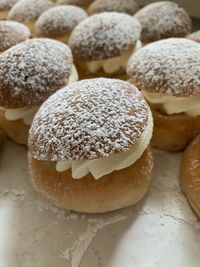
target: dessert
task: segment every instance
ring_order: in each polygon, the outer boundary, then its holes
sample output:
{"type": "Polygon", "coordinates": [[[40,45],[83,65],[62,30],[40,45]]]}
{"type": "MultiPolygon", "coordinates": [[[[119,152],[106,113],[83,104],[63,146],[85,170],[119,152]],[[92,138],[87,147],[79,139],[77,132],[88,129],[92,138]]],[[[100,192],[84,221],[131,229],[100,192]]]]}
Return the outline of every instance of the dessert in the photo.
{"type": "Polygon", "coordinates": [[[198,43],[187,39],[179,38],[169,38],[169,39],[159,41],[149,44],[133,55],[130,59],[127,66],[127,71],[131,82],[139,88],[151,106],[154,119],[154,132],[152,140],[152,144],[158,148],[170,151],[180,151],[184,149],[200,129],[200,47],[198,43]]]}
{"type": "Polygon", "coordinates": [[[30,36],[31,35],[29,29],[24,25],[20,23],[12,21],[0,21],[0,53],[1,53],[13,46],[28,39],[30,36]]]}
{"type": "Polygon", "coordinates": [[[34,26],[37,19],[42,13],[48,9],[53,7],[55,5],[49,0],[20,0],[13,6],[8,15],[8,20],[12,20],[20,22],[24,24],[28,27],[29,27],[30,31],[33,33],[34,26]]]}
{"type": "Polygon", "coordinates": [[[40,108],[35,117],[29,133],[29,169],[34,187],[43,196],[59,207],[86,213],[100,213],[118,209],[134,204],[140,200],[148,190],[152,174],[153,161],[149,144],[151,138],[153,125],[151,112],[141,93],[131,83],[116,79],[97,78],[80,81],[60,90],[50,97],[40,108]]]}
{"type": "Polygon", "coordinates": [[[52,93],[77,79],[76,71],[73,62],[71,51],[67,45],[50,39],[31,39],[12,47],[0,55],[0,61],[0,127],[5,133],[8,136],[19,144],[26,144],[28,132],[33,118],[38,108],[52,93]]]}
{"type": "Polygon", "coordinates": [[[68,42],[69,37],[72,31],[78,23],[87,17],[87,13],[82,9],[78,7],[74,6],[70,6],[65,5],[67,6],[58,6],[50,9],[43,13],[39,18],[36,23],[35,28],[35,35],[38,37],[46,37],[54,39],[56,39],[59,41],[68,42]]]}
{"type": "Polygon", "coordinates": [[[187,38],[188,38],[199,43],[200,43],[200,30],[195,32],[194,32],[188,35],[187,38]]]}
{"type": "Polygon", "coordinates": [[[121,0],[96,0],[89,6],[88,10],[89,14],[92,14],[104,12],[114,12],[112,11],[126,13],[130,15],[133,15],[138,9],[138,4],[133,0],[125,0],[127,1],[121,0]]]}
{"type": "Polygon", "coordinates": [[[86,9],[92,2],[94,0],[58,0],[57,3],[59,5],[73,5],[81,7],[86,9]]]}
{"type": "Polygon", "coordinates": [[[6,20],[8,15],[9,10],[20,0],[0,0],[0,20],[6,20]]]}
{"type": "Polygon", "coordinates": [[[142,26],[141,40],[144,44],[159,40],[168,38],[173,37],[186,37],[189,32],[191,31],[191,27],[192,23],[190,18],[188,14],[184,9],[180,7],[175,3],[167,1],[158,2],[149,4],[141,9],[135,14],[135,18],[139,20],[142,26]]]}
{"type": "Polygon", "coordinates": [[[71,47],[76,64],[78,67],[80,78],[103,77],[121,77],[125,76],[125,69],[127,61],[134,52],[141,47],[140,40],[140,35],[141,27],[139,22],[129,15],[116,12],[105,12],[93,15],[78,24],[74,30],[73,30],[69,40],[69,46],[71,47]]]}
{"type": "Polygon", "coordinates": [[[187,148],[183,155],[183,157],[181,167],[181,185],[184,192],[189,202],[193,209],[200,218],[200,136],[197,136],[187,148]]]}

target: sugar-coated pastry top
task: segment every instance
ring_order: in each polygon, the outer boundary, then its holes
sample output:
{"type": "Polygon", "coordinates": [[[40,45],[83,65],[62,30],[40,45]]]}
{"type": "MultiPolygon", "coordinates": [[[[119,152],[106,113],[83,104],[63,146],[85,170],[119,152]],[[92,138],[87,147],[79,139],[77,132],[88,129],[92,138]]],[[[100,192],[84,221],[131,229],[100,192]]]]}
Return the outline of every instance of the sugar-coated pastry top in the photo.
{"type": "Polygon", "coordinates": [[[138,4],[133,0],[96,0],[90,5],[88,10],[89,14],[93,14],[107,11],[112,11],[126,13],[130,15],[133,15],[138,9],[138,4]]]}
{"type": "Polygon", "coordinates": [[[160,93],[180,97],[185,97],[197,95],[200,95],[200,45],[193,41],[182,38],[169,38],[169,39],[158,41],[147,45],[135,53],[130,59],[127,65],[127,72],[133,83],[142,90],[154,93],[160,93]]]}
{"type": "Polygon", "coordinates": [[[50,9],[45,12],[41,15],[37,21],[35,29],[36,29],[36,34],[37,36],[50,37],[55,37],[65,35],[69,35],[76,25],[81,21],[87,17],[87,13],[82,9],[78,7],[69,5],[69,6],[65,5],[67,6],[58,6],[50,9]]]}
{"type": "Polygon", "coordinates": [[[3,52],[13,46],[28,39],[30,36],[31,35],[29,29],[23,24],[13,21],[0,21],[0,53],[3,52]]]}
{"type": "Polygon", "coordinates": [[[66,45],[60,42],[49,39],[31,39],[12,47],[0,55],[0,106],[7,108],[18,108],[37,105],[41,104],[47,97],[57,90],[65,86],[71,73],[73,60],[70,48],[66,45]]]}
{"type": "Polygon", "coordinates": [[[38,18],[42,13],[48,9],[53,7],[55,5],[49,0],[20,0],[18,3],[13,6],[8,15],[8,19],[11,20],[15,20],[21,22],[27,22],[32,21],[38,18]]]}
{"type": "Polygon", "coordinates": [[[200,43],[200,30],[199,30],[195,32],[194,32],[187,36],[187,38],[188,38],[199,43],[200,43]]]}
{"type": "Polygon", "coordinates": [[[58,5],[73,5],[82,7],[86,7],[94,0],[58,0],[58,5]]]}
{"type": "Polygon", "coordinates": [[[135,14],[135,18],[139,20],[142,26],[141,40],[146,43],[166,38],[173,37],[184,37],[190,32],[191,28],[191,20],[189,16],[186,11],[175,3],[166,1],[158,2],[149,4],[140,10],[135,14]]]}
{"type": "Polygon", "coordinates": [[[99,14],[93,15],[89,17],[83,21],[78,25],[74,29],[69,40],[69,44],[75,57],[76,58],[86,60],[97,60],[110,58],[119,56],[131,46],[136,44],[140,37],[141,27],[140,23],[135,19],[129,15],[116,12],[104,12],[99,14]]]}
{"type": "Polygon", "coordinates": [[[30,131],[29,142],[29,148],[32,156],[39,160],[51,160],[49,161],[93,159],[108,156],[115,153],[125,151],[131,147],[140,137],[148,122],[149,112],[149,107],[138,89],[129,83],[124,81],[115,79],[97,78],[98,79],[82,80],[60,90],[50,97],[40,108],[35,117],[30,131]]]}
{"type": "Polygon", "coordinates": [[[5,11],[10,9],[20,0],[0,0],[0,11],[5,11]]]}

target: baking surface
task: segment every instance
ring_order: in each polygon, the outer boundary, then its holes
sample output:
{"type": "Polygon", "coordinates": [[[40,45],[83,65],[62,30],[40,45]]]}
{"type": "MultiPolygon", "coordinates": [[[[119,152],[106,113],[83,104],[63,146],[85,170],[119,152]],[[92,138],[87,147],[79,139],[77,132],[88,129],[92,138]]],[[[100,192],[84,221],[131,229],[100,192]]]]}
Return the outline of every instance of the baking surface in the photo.
{"type": "Polygon", "coordinates": [[[200,223],[192,211],[180,189],[178,179],[179,164],[181,155],[155,151],[155,170],[151,189],[146,198],[137,205],[123,210],[103,215],[83,215],[57,209],[41,199],[31,186],[26,164],[26,149],[9,141],[4,148],[0,160],[0,237],[0,267],[7,267],[71,267],[127,267],[131,266],[138,267],[170,266],[183,267],[199,267],[200,257],[200,223]]]}

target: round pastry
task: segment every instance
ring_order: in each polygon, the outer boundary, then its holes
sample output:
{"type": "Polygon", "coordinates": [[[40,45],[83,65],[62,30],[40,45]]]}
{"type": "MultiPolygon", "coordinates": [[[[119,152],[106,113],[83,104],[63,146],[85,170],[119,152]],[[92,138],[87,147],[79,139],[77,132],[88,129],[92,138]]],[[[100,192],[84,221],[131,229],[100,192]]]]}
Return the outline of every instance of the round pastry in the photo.
{"type": "Polygon", "coordinates": [[[94,0],[58,0],[57,3],[59,5],[73,5],[81,7],[86,9],[92,2],[94,0]]]}
{"type": "Polygon", "coordinates": [[[152,43],[144,47],[130,58],[127,67],[127,72],[130,78],[130,81],[140,89],[152,108],[154,119],[154,132],[152,142],[153,145],[158,148],[171,151],[180,151],[184,149],[200,129],[200,48],[199,44],[190,40],[181,38],[170,38],[172,39],[163,40],[152,43]]]}
{"type": "Polygon", "coordinates": [[[188,35],[187,38],[188,38],[199,43],[200,43],[200,30],[195,32],[194,32],[188,35]]]}
{"type": "Polygon", "coordinates": [[[59,41],[68,42],[69,36],[71,32],[75,27],[78,23],[87,17],[87,13],[82,9],[78,7],[74,6],[70,6],[65,5],[67,6],[58,6],[50,9],[43,13],[39,18],[36,23],[35,28],[35,35],[38,37],[46,37],[59,40],[59,41]]]}
{"type": "Polygon", "coordinates": [[[30,36],[30,32],[28,28],[24,25],[20,23],[12,21],[0,21],[0,53],[1,53],[13,46],[28,39],[30,36]]]}
{"type": "Polygon", "coordinates": [[[69,41],[69,45],[72,50],[77,67],[78,65],[79,74],[81,78],[102,77],[120,77],[124,75],[126,64],[129,58],[136,50],[140,48],[140,35],[141,27],[139,22],[129,15],[115,12],[104,12],[99,14],[93,15],[86,19],[76,26],[71,35],[69,41]]]}
{"type": "Polygon", "coordinates": [[[12,47],[0,55],[0,61],[0,127],[5,133],[8,136],[19,144],[26,144],[28,132],[33,118],[38,108],[52,93],[77,79],[77,75],[73,63],[71,51],[67,45],[50,39],[31,39],[12,47]]]}
{"type": "Polygon", "coordinates": [[[96,0],[90,5],[88,10],[89,14],[92,14],[104,12],[114,12],[112,11],[126,13],[130,15],[133,15],[138,9],[138,4],[133,0],[125,0],[127,1],[121,0],[96,0]]]}
{"type": "Polygon", "coordinates": [[[191,27],[192,23],[190,18],[186,11],[175,3],[166,1],[151,3],[138,11],[134,16],[141,22],[142,28],[141,39],[143,43],[147,43],[171,37],[185,37],[191,31],[191,27]]]}
{"type": "Polygon", "coordinates": [[[183,157],[181,165],[181,185],[184,192],[185,193],[188,200],[193,209],[200,218],[200,136],[197,136],[187,148],[183,155],[183,157]]]}
{"type": "Polygon", "coordinates": [[[0,20],[4,20],[7,19],[8,14],[9,10],[20,0],[0,0],[0,20]]]}
{"type": "Polygon", "coordinates": [[[102,213],[122,208],[136,203],[144,196],[149,187],[152,174],[153,161],[149,144],[151,138],[153,125],[152,117],[149,107],[136,87],[127,82],[115,79],[98,78],[81,81],[58,91],[44,103],[35,116],[29,135],[29,169],[35,189],[56,205],[60,207],[80,212],[91,213],[102,213]]]}
{"type": "Polygon", "coordinates": [[[30,31],[33,33],[35,23],[37,19],[42,13],[48,9],[53,7],[55,5],[49,0],[21,0],[13,6],[8,15],[8,20],[12,20],[20,22],[24,24],[28,27],[29,27],[30,31]]]}

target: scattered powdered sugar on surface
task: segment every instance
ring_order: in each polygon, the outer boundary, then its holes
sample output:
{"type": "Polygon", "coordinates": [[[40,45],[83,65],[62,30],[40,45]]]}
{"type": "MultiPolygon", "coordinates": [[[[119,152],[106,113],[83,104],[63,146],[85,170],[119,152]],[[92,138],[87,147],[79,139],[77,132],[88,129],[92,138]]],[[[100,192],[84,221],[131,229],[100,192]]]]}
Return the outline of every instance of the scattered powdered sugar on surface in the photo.
{"type": "Polygon", "coordinates": [[[72,5],[84,7],[88,6],[93,0],[58,0],[58,5],[72,5]]]}
{"type": "Polygon", "coordinates": [[[164,2],[152,3],[139,10],[134,16],[139,20],[142,26],[141,40],[144,42],[150,42],[155,41],[161,39],[172,37],[184,37],[190,32],[192,23],[190,18],[186,11],[175,3],[166,1],[162,1],[164,2]]]}
{"type": "Polygon", "coordinates": [[[131,45],[135,45],[140,38],[141,26],[139,22],[135,19],[129,15],[115,12],[104,12],[99,14],[93,15],[81,22],[76,26],[71,35],[69,40],[69,44],[71,47],[75,57],[86,60],[96,60],[119,56],[131,46],[131,45]]]}
{"type": "Polygon", "coordinates": [[[77,240],[73,243],[71,247],[67,249],[62,253],[62,257],[71,262],[71,266],[75,267],[79,267],[82,259],[89,246],[99,230],[103,228],[108,225],[127,219],[128,218],[124,215],[117,215],[107,219],[100,219],[96,221],[96,223],[91,224],[90,222],[87,226],[87,227],[86,231],[80,234],[77,240]]]}
{"type": "Polygon", "coordinates": [[[20,23],[13,21],[0,21],[0,52],[2,52],[19,43],[29,38],[31,34],[30,33],[29,28],[24,25],[20,23]]]}
{"type": "Polygon", "coordinates": [[[194,32],[187,36],[187,38],[188,38],[199,43],[200,43],[200,30],[195,32],[194,32]]]}
{"type": "Polygon", "coordinates": [[[54,37],[58,36],[67,35],[71,32],[78,23],[87,17],[87,13],[82,9],[78,7],[74,6],[70,6],[65,5],[67,6],[58,6],[54,8],[52,8],[43,13],[39,18],[36,24],[36,32],[37,36],[54,37]]]}
{"type": "Polygon", "coordinates": [[[50,8],[54,6],[54,4],[49,0],[20,0],[17,4],[16,3],[10,11],[7,19],[19,21],[20,22],[24,22],[31,21],[36,19],[45,11],[50,8]]]}
{"type": "Polygon", "coordinates": [[[132,15],[138,10],[138,4],[133,0],[125,0],[127,1],[121,0],[95,0],[90,6],[88,10],[90,14],[95,13],[99,13],[105,11],[112,11],[126,13],[132,15]]]}
{"type": "Polygon", "coordinates": [[[83,80],[60,90],[46,101],[39,110],[35,117],[30,131],[29,148],[32,156],[40,160],[48,160],[55,161],[69,159],[77,160],[86,159],[91,159],[108,156],[113,153],[127,150],[133,144],[137,141],[146,126],[148,120],[149,108],[139,91],[134,86],[127,82],[115,79],[97,78],[98,79],[83,80]]]}
{"type": "Polygon", "coordinates": [[[141,89],[151,92],[156,92],[179,97],[187,97],[200,94],[200,47],[198,43],[187,39],[179,38],[172,38],[155,42],[144,47],[134,54],[130,59],[127,66],[127,72],[133,83],[141,89]]]}
{"type": "Polygon", "coordinates": [[[65,86],[71,73],[72,65],[72,56],[71,51],[67,45],[50,39],[32,39],[19,44],[9,49],[2,54],[0,58],[0,82],[1,86],[0,91],[0,105],[4,107],[13,108],[38,105],[42,103],[45,99],[57,90],[65,86]]]}
{"type": "Polygon", "coordinates": [[[14,6],[19,0],[0,0],[0,11],[3,11],[8,10],[14,6]]]}

